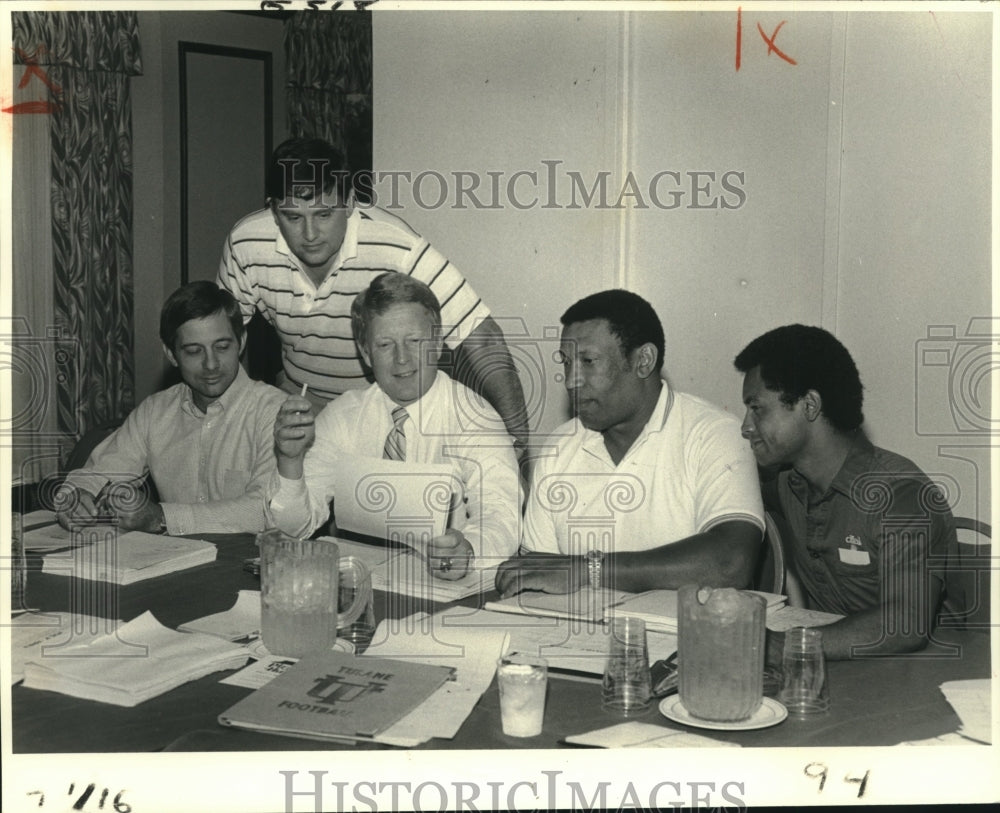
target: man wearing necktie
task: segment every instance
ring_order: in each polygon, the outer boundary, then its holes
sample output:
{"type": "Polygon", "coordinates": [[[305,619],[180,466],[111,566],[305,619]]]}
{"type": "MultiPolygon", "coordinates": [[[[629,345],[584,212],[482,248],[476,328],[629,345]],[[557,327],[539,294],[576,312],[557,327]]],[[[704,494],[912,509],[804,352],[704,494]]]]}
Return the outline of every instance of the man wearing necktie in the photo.
{"type": "Polygon", "coordinates": [[[442,348],[440,306],[429,286],[404,274],[385,273],[356,298],[351,309],[352,330],[360,355],[376,380],[368,389],[347,392],[312,418],[306,397],[292,396],[283,404],[275,423],[276,474],[268,491],[267,510],[272,523],[293,536],[307,536],[327,520],[333,491],[333,473],[342,455],[377,457],[414,464],[449,464],[462,492],[454,502],[447,531],[427,544],[428,566],[435,577],[448,580],[460,579],[472,568],[500,562],[516,552],[519,533],[520,484],[516,454],[501,418],[488,403],[435,367],[442,348]]]}

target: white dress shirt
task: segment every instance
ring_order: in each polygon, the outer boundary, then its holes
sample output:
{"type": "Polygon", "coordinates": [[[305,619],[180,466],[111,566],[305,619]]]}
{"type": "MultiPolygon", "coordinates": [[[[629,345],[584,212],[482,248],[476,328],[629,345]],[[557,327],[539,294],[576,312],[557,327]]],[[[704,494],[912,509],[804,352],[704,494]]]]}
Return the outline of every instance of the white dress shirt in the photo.
{"type": "MultiPolygon", "coordinates": [[[[515,554],[519,543],[521,492],[517,461],[512,442],[499,416],[486,401],[439,370],[432,385],[422,398],[406,407],[409,415],[404,425],[407,463],[447,463],[463,489],[452,515],[451,528],[461,531],[474,549],[477,566],[494,564],[515,554]]],[[[342,454],[381,458],[387,435],[393,427],[392,411],[397,405],[374,383],[367,389],[347,392],[325,407],[316,418],[314,443],[304,458],[304,478],[290,481],[275,472],[268,493],[268,515],[273,524],[292,536],[307,537],[328,518],[330,499],[335,498],[332,472],[342,454]]]]}
{"type": "Polygon", "coordinates": [[[277,412],[287,395],[273,386],[250,379],[241,366],[231,386],[202,413],[194,404],[190,387],[183,382],[148,397],[126,418],[124,424],[94,449],[84,468],[70,473],[66,481],[96,496],[107,483],[131,480],[149,472],[158,491],[169,534],[257,531],[264,529],[263,495],[276,467],[273,445],[273,427],[277,412]]]}

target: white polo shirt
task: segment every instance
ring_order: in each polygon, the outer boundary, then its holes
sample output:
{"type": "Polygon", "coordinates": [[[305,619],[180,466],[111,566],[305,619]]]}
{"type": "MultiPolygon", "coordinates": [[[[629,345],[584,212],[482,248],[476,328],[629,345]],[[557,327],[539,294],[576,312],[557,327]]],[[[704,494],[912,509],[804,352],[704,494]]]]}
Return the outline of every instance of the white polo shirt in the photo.
{"type": "Polygon", "coordinates": [[[577,417],[560,428],[557,448],[537,462],[525,518],[522,546],[527,551],[580,555],[594,548],[608,553],[647,550],[701,533],[720,523],[733,520],[749,521],[764,531],[763,510],[756,464],[748,443],[741,437],[738,418],[701,399],[672,389],[664,382],[656,407],[644,428],[618,466],[610,459],[602,434],[585,428],[577,417]]]}

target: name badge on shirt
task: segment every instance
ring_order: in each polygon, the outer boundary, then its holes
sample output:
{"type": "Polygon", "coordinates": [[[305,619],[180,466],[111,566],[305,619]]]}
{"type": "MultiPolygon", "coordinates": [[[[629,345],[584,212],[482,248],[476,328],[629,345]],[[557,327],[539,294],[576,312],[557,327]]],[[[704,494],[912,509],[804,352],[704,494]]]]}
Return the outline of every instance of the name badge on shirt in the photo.
{"type": "Polygon", "coordinates": [[[845,564],[857,566],[865,566],[870,564],[870,556],[868,551],[854,548],[839,548],[838,550],[840,561],[845,564]]]}

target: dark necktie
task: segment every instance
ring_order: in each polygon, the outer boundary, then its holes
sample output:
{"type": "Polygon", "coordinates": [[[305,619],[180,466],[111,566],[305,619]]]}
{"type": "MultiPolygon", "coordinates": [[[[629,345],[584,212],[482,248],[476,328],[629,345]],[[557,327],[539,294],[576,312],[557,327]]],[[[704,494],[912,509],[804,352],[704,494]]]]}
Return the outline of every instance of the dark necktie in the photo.
{"type": "Polygon", "coordinates": [[[408,413],[404,407],[398,406],[391,412],[394,425],[388,434],[384,445],[383,458],[392,460],[405,461],[406,457],[406,440],[403,426],[408,417],[408,413]]]}

